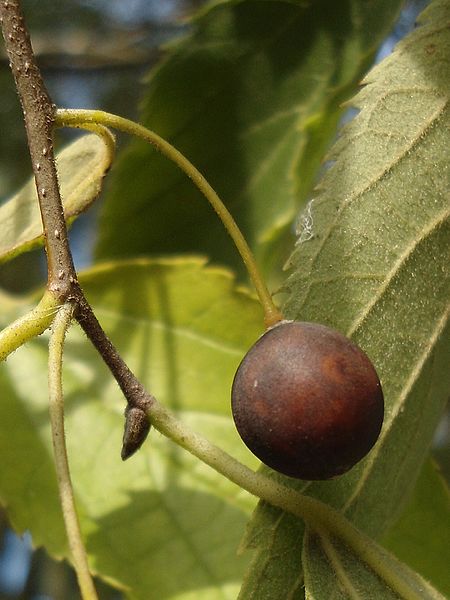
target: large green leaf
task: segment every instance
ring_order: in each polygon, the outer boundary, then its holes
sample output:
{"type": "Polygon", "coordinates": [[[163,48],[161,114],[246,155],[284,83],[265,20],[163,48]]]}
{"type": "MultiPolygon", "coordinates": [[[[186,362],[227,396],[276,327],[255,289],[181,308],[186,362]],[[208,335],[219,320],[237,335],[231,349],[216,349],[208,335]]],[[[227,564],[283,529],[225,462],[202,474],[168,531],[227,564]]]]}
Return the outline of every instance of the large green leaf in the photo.
{"type": "MultiPolygon", "coordinates": [[[[422,26],[400,43],[393,54],[370,73],[364,87],[352,103],[362,111],[345,129],[330,157],[333,162],[300,223],[298,244],[291,260],[292,274],[287,283],[289,296],[285,310],[289,317],[326,323],[353,337],[371,357],[381,377],[386,399],[385,423],[379,441],[370,455],[347,474],[334,481],[308,484],[305,491],[339,507],[355,524],[373,536],[380,536],[398,517],[414,485],[449,393],[450,334],[448,324],[450,289],[450,166],[450,82],[448,67],[450,55],[450,2],[439,0],[432,3],[421,18],[422,26]]],[[[284,563],[286,592],[293,590],[302,546],[298,531],[287,537],[283,521],[291,519],[260,506],[254,526],[275,529],[271,542],[278,549],[275,555],[263,538],[241,597],[249,597],[255,580],[264,584],[264,568],[276,562],[284,544],[272,542],[279,532],[287,549],[297,541],[297,553],[291,552],[284,563]]],[[[329,560],[321,562],[325,547],[316,536],[304,549],[303,557],[308,574],[307,594],[315,598],[329,598],[324,590],[347,588],[345,578],[365,586],[366,576],[344,556],[342,547],[336,551],[346,568],[334,571],[329,560]]],[[[248,540],[258,540],[257,532],[250,530],[248,540]]]]}
{"type": "MultiPolygon", "coordinates": [[[[101,190],[103,179],[110,167],[112,157],[103,140],[96,135],[91,134],[83,136],[58,153],[56,160],[58,171],[58,175],[66,219],[70,222],[82,212],[86,210],[98,196],[101,190]]],[[[30,250],[43,242],[43,233],[40,213],[34,178],[32,178],[18,193],[0,206],[0,262],[6,261],[23,252],[30,250]]]]}
{"type": "MultiPolygon", "coordinates": [[[[350,0],[338,3],[333,0],[296,2],[248,0],[237,0],[209,4],[193,22],[191,34],[170,48],[167,58],[148,78],[140,120],[175,145],[201,170],[225,201],[252,245],[263,268],[275,265],[279,268],[289,253],[294,240],[291,229],[298,208],[309,192],[342,110],[341,103],[355,88],[366,69],[377,46],[389,29],[402,2],[398,0],[350,0]]],[[[116,170],[102,215],[98,256],[114,257],[156,252],[202,251],[217,261],[242,268],[236,253],[216,216],[186,177],[149,147],[138,141],[130,145],[116,170]]]]}
{"type": "MultiPolygon", "coordinates": [[[[255,500],[153,430],[138,455],[123,464],[120,457],[124,402],[118,387],[80,330],[74,326],[69,334],[65,354],[66,423],[69,455],[78,506],[91,564],[95,572],[128,590],[127,595],[134,599],[164,598],[235,599],[247,558],[235,558],[239,541],[255,500]]],[[[238,362],[262,329],[262,313],[256,300],[235,288],[229,272],[206,266],[199,258],[156,262],[143,261],[97,268],[80,278],[103,326],[135,372],[158,399],[178,412],[182,419],[254,467],[257,462],[238,439],[230,414],[229,388],[238,362]]],[[[0,496],[16,529],[30,529],[35,544],[44,545],[53,556],[68,556],[58,500],[50,439],[46,377],[47,348],[44,336],[17,350],[0,369],[0,496]]],[[[13,304],[4,298],[8,318],[12,318],[13,304]]]]}
{"type": "Polygon", "coordinates": [[[448,568],[450,561],[450,546],[448,542],[450,529],[450,496],[448,486],[439,473],[432,461],[426,461],[418,480],[413,494],[398,522],[392,527],[383,539],[383,545],[395,553],[399,558],[413,567],[424,576],[431,580],[443,593],[450,597],[450,572],[448,568]]]}

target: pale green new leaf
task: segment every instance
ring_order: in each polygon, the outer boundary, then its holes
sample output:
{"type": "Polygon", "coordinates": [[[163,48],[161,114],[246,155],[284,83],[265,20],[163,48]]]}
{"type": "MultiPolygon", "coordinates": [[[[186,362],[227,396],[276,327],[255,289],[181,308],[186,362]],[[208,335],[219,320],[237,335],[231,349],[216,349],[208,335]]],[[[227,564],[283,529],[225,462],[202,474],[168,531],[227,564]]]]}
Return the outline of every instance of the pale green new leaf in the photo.
{"type": "MultiPolygon", "coordinates": [[[[70,330],[65,351],[64,378],[68,451],[81,523],[93,571],[125,589],[132,600],[165,599],[233,600],[237,594],[248,557],[235,557],[242,533],[255,502],[248,495],[153,430],[140,452],[124,463],[120,457],[125,402],[113,378],[77,326],[70,330]]],[[[200,258],[153,262],[142,261],[98,267],[81,277],[82,285],[100,321],[132,369],[159,401],[173,408],[183,420],[252,466],[258,464],[239,440],[230,413],[230,388],[234,372],[243,355],[262,331],[262,312],[256,300],[236,288],[228,271],[207,266],[200,258]]],[[[17,350],[0,369],[0,497],[16,530],[30,530],[35,545],[43,545],[53,556],[68,556],[57,495],[49,427],[46,374],[47,348],[44,336],[17,350]]],[[[11,319],[12,305],[5,303],[11,319]]]]}
{"type": "MultiPolygon", "coordinates": [[[[193,22],[191,33],[168,49],[167,57],[148,77],[140,119],[143,124],[169,140],[199,168],[224,200],[252,246],[262,268],[269,272],[276,266],[277,273],[291,250],[293,242],[292,222],[314,183],[325,149],[334,135],[342,110],[341,101],[350,95],[365,72],[378,45],[389,30],[402,2],[398,0],[350,0],[342,4],[332,0],[307,0],[303,2],[235,0],[208,4],[193,22]]],[[[146,253],[201,251],[216,260],[242,270],[242,265],[217,217],[184,174],[141,142],[136,140],[128,148],[113,175],[112,186],[103,209],[98,252],[100,257],[129,256],[146,253]]]]}
{"type": "MultiPolygon", "coordinates": [[[[111,166],[112,156],[104,142],[96,134],[84,135],[61,151],[56,157],[59,181],[66,219],[70,222],[89,207],[92,202],[97,198],[101,190],[103,178],[111,166]]],[[[29,250],[43,242],[42,225],[34,178],[32,178],[19,192],[0,206],[0,262],[6,261],[21,253],[29,250]]]]}
{"type": "MultiPolygon", "coordinates": [[[[398,517],[413,487],[449,393],[450,334],[448,324],[450,289],[450,70],[450,2],[439,0],[431,4],[421,17],[421,26],[397,46],[395,53],[370,72],[362,90],[352,103],[362,111],[346,128],[331,154],[332,165],[325,175],[315,197],[300,221],[298,245],[291,259],[292,274],[287,283],[289,297],[285,310],[289,317],[320,322],[336,327],[356,340],[372,359],[378,371],[384,388],[386,404],[385,422],[380,439],[372,452],[349,473],[333,481],[309,484],[306,491],[338,507],[358,526],[373,536],[380,536],[398,517]]],[[[362,584],[362,574],[348,562],[342,573],[333,569],[329,560],[315,562],[305,547],[304,556],[308,561],[308,582],[320,581],[325,590],[338,590],[344,585],[342,575],[362,584]]],[[[248,580],[263,582],[267,564],[278,559],[263,541],[248,580]]],[[[283,519],[261,507],[256,522],[268,528],[276,522],[281,533],[283,519]]],[[[297,553],[281,567],[291,577],[286,579],[286,594],[293,591],[293,573],[299,568],[297,553]]],[[[251,586],[244,586],[242,598],[252,597],[251,586]]],[[[294,543],[282,530],[287,548],[294,543]]],[[[310,547],[324,552],[321,541],[310,547]]],[[[250,530],[248,540],[258,539],[255,532],[250,530]]],[[[310,597],[328,599],[335,596],[314,595],[310,597]]],[[[297,538],[298,554],[301,549],[301,539],[297,538]]]]}

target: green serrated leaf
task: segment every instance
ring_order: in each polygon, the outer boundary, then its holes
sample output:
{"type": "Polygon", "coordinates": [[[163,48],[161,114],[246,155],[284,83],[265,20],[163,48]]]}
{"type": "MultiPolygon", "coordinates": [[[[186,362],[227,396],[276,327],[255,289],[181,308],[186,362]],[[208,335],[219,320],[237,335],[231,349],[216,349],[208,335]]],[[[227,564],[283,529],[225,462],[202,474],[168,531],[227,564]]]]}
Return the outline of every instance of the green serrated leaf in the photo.
{"type": "MultiPolygon", "coordinates": [[[[291,227],[299,206],[307,197],[342,110],[341,103],[356,86],[380,40],[385,36],[402,2],[383,0],[368,3],[358,0],[340,4],[338,11],[334,0],[296,2],[241,0],[209,4],[194,21],[192,33],[169,49],[168,57],[148,78],[140,120],[175,145],[200,169],[225,201],[254,249],[260,264],[268,271],[284,262],[293,242],[291,227]]],[[[191,184],[179,171],[140,142],[134,142],[123,155],[103,210],[98,255],[104,257],[180,251],[202,251],[219,262],[242,266],[219,221],[191,184]]]]}
{"type": "MultiPolygon", "coordinates": [[[[289,317],[320,322],[336,327],[356,340],[372,359],[380,375],[385,394],[386,406],[385,422],[380,439],[372,452],[349,473],[334,481],[309,484],[306,491],[339,508],[360,528],[373,536],[379,536],[398,518],[413,488],[449,392],[450,335],[448,322],[450,289],[450,168],[450,81],[447,73],[450,50],[450,4],[440,0],[432,3],[421,18],[422,25],[398,45],[394,53],[370,73],[362,90],[352,103],[362,111],[344,130],[330,157],[334,163],[324,176],[316,195],[300,222],[298,245],[291,259],[292,274],[287,283],[289,297],[285,310],[289,317]]],[[[340,589],[340,582],[328,561],[315,561],[306,548],[309,582],[320,580],[323,590],[340,589]]],[[[260,563],[278,560],[261,546],[260,563]]],[[[359,582],[361,574],[349,568],[343,574],[359,582]]],[[[328,591],[315,592],[310,597],[329,599],[328,591]]],[[[324,550],[320,540],[311,547],[323,554],[324,550]]],[[[266,529],[273,521],[273,515],[267,514],[266,529]]],[[[259,508],[257,524],[265,520],[259,508]]],[[[286,545],[292,545],[292,539],[286,539],[286,545]]]]}
{"type": "Polygon", "coordinates": [[[408,583],[408,589],[395,591],[386,584],[385,580],[373,572],[362,559],[353,552],[340,540],[329,535],[323,531],[319,532],[307,531],[303,545],[303,555],[302,559],[305,582],[306,599],[350,600],[364,598],[381,598],[385,600],[415,599],[420,600],[446,600],[443,596],[407,566],[397,562],[393,557],[390,566],[403,581],[408,583]]]}
{"type": "MultiPolygon", "coordinates": [[[[120,459],[124,402],[115,382],[80,330],[74,326],[69,333],[65,352],[64,375],[67,438],[70,464],[83,531],[93,571],[126,590],[127,597],[136,600],[153,598],[222,600],[236,598],[247,557],[236,558],[236,549],[254,502],[252,498],[153,430],[142,450],[125,464],[120,459]]],[[[257,463],[239,440],[231,418],[229,391],[236,367],[249,346],[262,331],[262,314],[258,303],[244,291],[236,289],[228,271],[206,266],[204,260],[187,258],[178,260],[141,261],[97,267],[81,277],[81,283],[100,321],[132,369],[161,402],[172,407],[183,420],[253,466],[257,463]]],[[[68,556],[59,507],[53,466],[47,401],[46,366],[46,341],[43,336],[16,351],[0,369],[0,496],[16,529],[30,529],[35,545],[44,545],[53,556],[68,556]]]]}
{"type": "Polygon", "coordinates": [[[275,598],[289,598],[289,600],[299,600],[304,598],[304,580],[298,541],[302,540],[304,532],[304,523],[292,515],[285,514],[265,503],[261,503],[264,509],[255,512],[251,525],[245,536],[241,546],[242,551],[251,549],[256,550],[249,568],[239,597],[255,600],[269,600],[275,598]]]}
{"type": "MultiPolygon", "coordinates": [[[[58,153],[56,159],[60,186],[66,218],[70,222],[89,207],[92,202],[97,198],[101,190],[103,178],[111,166],[111,156],[108,152],[104,142],[96,135],[91,134],[83,136],[58,153]]],[[[33,177],[17,194],[0,206],[0,263],[6,261],[23,252],[30,250],[43,242],[42,224],[34,179],[33,177]]]]}
{"type": "Polygon", "coordinates": [[[407,563],[432,582],[441,592],[450,598],[450,573],[448,567],[450,563],[450,546],[448,542],[450,530],[450,497],[448,485],[441,476],[433,462],[429,460],[424,465],[412,496],[399,520],[383,538],[383,545],[390,550],[403,561],[407,563]]]}

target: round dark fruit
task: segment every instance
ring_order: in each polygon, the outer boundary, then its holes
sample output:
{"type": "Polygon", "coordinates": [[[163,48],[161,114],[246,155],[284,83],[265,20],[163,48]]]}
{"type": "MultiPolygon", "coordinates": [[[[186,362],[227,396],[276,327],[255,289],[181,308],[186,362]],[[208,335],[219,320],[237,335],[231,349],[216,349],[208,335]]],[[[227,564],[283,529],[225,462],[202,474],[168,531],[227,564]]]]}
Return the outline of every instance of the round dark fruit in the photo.
{"type": "Polygon", "coordinates": [[[243,359],[235,375],[232,390],[232,410],[237,429],[247,447],[264,463],[273,469],[291,477],[310,480],[328,479],[346,472],[367,454],[378,438],[383,421],[384,403],[380,381],[370,360],[360,348],[339,332],[325,326],[313,323],[284,321],[270,329],[256,342],[243,359]]]}

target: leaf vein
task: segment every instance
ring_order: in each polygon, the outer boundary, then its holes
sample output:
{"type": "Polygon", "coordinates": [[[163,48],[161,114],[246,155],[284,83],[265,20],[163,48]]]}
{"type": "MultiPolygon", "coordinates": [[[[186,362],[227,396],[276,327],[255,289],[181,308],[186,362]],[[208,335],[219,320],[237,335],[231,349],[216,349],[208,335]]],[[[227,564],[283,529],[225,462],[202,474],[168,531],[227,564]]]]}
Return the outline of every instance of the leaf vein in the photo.
{"type": "Polygon", "coordinates": [[[422,235],[415,239],[413,239],[396,261],[391,269],[386,275],[382,285],[378,291],[373,297],[371,301],[348,328],[347,333],[348,337],[352,337],[355,333],[362,325],[374,308],[387,292],[390,285],[397,275],[400,270],[414,250],[440,226],[450,215],[450,211],[447,207],[430,223],[426,229],[422,230],[422,235]]]}
{"type": "Polygon", "coordinates": [[[429,350],[434,346],[445,327],[450,315],[450,307],[449,305],[435,325],[434,331],[430,333],[429,343],[418,358],[397,400],[393,406],[389,419],[384,426],[378,442],[373,449],[366,460],[366,464],[361,474],[353,491],[342,508],[342,512],[345,513],[357,499],[362,488],[363,488],[380,453],[385,439],[413,387],[420,375],[426,361],[429,356],[429,350]]]}
{"type": "MultiPolygon", "coordinates": [[[[419,143],[427,129],[431,128],[438,118],[443,112],[449,102],[446,102],[433,112],[433,116],[427,122],[425,127],[421,128],[420,133],[415,136],[408,145],[396,158],[394,162],[390,161],[389,166],[384,166],[370,179],[364,183],[362,188],[354,191],[354,193],[343,199],[339,206],[335,216],[331,221],[321,240],[311,261],[310,272],[311,273],[325,245],[328,241],[331,234],[338,226],[339,219],[346,208],[353,202],[360,198],[384,178],[392,169],[396,165],[411,152],[412,148],[419,143]]],[[[305,301],[308,296],[311,283],[305,295],[305,301]]],[[[316,201],[326,201],[326,197],[319,198],[316,201]]]]}
{"type": "Polygon", "coordinates": [[[170,331],[179,337],[189,339],[208,347],[233,356],[237,356],[241,357],[246,352],[247,348],[243,348],[217,341],[199,333],[191,331],[185,327],[171,325],[163,321],[156,319],[146,319],[141,317],[125,315],[112,310],[101,307],[96,309],[97,314],[116,320],[125,321],[137,326],[148,325],[162,331],[170,331]]]}
{"type": "Polygon", "coordinates": [[[362,600],[362,597],[355,588],[349,576],[348,576],[336,550],[329,536],[323,531],[318,531],[318,535],[323,549],[329,561],[329,562],[344,590],[352,600],[362,600]]]}

